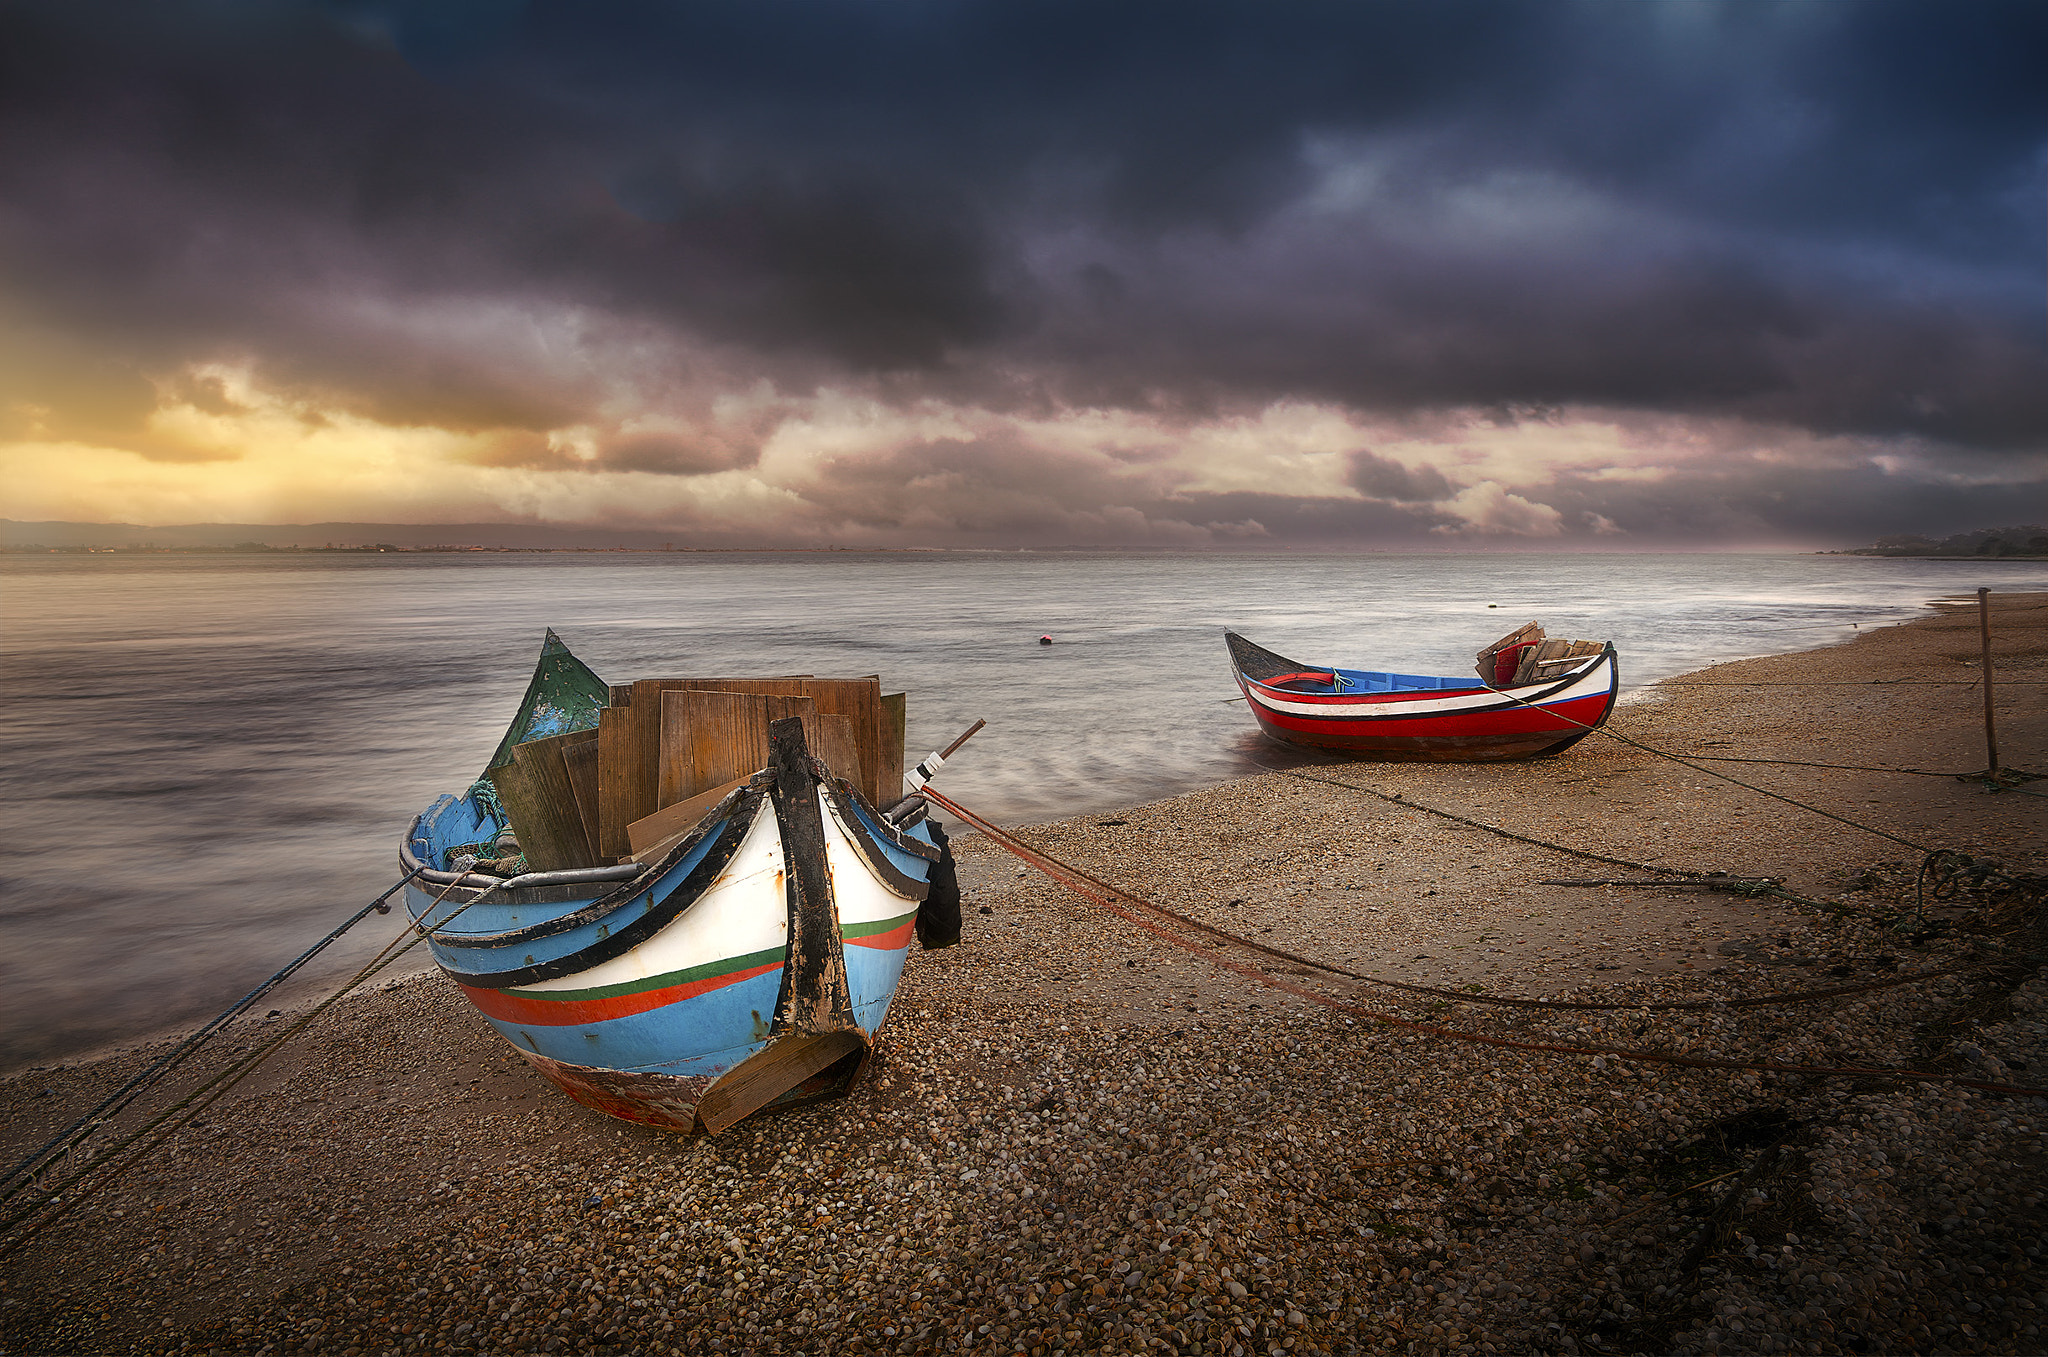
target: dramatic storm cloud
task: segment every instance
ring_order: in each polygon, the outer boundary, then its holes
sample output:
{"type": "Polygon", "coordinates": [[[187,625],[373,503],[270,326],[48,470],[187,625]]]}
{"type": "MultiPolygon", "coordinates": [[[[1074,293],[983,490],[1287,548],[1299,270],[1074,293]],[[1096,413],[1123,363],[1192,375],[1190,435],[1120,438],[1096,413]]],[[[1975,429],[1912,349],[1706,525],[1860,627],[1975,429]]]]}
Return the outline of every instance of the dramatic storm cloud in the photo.
{"type": "Polygon", "coordinates": [[[2048,322],[2044,322],[2048,11],[2037,4],[1603,2],[1075,3],[772,0],[641,3],[17,3],[0,9],[0,511],[18,519],[550,521],[659,529],[714,544],[1226,546],[1832,544],[2001,523],[2048,491],[2048,322]]]}

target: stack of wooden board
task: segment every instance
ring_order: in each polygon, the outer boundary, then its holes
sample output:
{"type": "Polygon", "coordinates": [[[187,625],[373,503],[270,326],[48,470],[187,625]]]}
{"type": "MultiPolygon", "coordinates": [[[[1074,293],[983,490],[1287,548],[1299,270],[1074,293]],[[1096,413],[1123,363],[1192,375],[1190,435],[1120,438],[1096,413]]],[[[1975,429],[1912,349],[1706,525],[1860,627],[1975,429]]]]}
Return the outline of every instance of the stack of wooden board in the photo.
{"type": "Polygon", "coordinates": [[[611,685],[609,705],[599,710],[599,727],[513,746],[511,760],[488,774],[513,823],[530,870],[548,871],[657,857],[728,793],[769,763],[768,722],[789,717],[801,719],[809,752],[879,807],[898,799],[903,781],[905,694],[883,694],[877,677],[842,679],[793,676],[763,679],[675,678],[611,685]]]}
{"type": "Polygon", "coordinates": [[[1475,669],[1490,685],[1500,687],[1539,682],[1561,674],[1586,657],[1600,655],[1605,648],[1603,643],[1547,638],[1539,622],[1531,621],[1479,652],[1475,669]]]}

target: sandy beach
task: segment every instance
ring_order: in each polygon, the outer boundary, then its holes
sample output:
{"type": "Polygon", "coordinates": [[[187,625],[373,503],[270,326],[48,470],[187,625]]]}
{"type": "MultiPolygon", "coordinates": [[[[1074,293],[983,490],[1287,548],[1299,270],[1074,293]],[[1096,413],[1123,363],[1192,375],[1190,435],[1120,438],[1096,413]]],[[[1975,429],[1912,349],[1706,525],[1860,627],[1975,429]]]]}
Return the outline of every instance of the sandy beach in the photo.
{"type": "MultiPolygon", "coordinates": [[[[343,1001],[156,1154],[0,1260],[0,1352],[742,1352],[2038,1352],[2048,1100],[1930,1081],[1710,1069],[1473,1043],[1373,1016],[1512,1041],[1631,1048],[1814,1067],[1900,1067],[2012,1087],[2048,1086],[2048,978],[2042,936],[2048,780],[1996,791],[1962,776],[1986,769],[1975,599],[1829,649],[1730,663],[1658,685],[1617,709],[1608,730],[1550,761],[1490,766],[1314,762],[1275,749],[1270,772],[1164,801],[1018,830],[1033,845],[1149,901],[1368,979],[1281,965],[1278,977],[1328,1003],[1265,986],[1107,915],[978,836],[956,839],[968,906],[962,945],[912,957],[871,1076],[849,1099],[692,1139],[629,1128],[574,1105],[518,1060],[438,975],[391,983],[343,1001]],[[1997,864],[1997,873],[1916,910],[1916,877],[1934,848],[1997,864]],[[1653,880],[1643,867],[1776,880],[1781,894],[1553,882],[1653,880]],[[1580,1009],[1491,1006],[1383,987],[1380,979],[1477,994],[1626,1005],[1580,1009]],[[1728,1006],[1743,997],[1847,987],[1935,971],[1943,976],[1788,1006],[1728,1006]]],[[[1996,716],[2002,765],[2048,773],[2048,594],[1993,597],[1996,716]]],[[[143,1047],[6,1080],[4,1150],[12,1164],[161,1051],[143,1047]]],[[[212,1069],[291,1022],[288,1012],[231,1028],[212,1069]]],[[[95,1139],[104,1146],[152,1113],[129,1108],[95,1139]]]]}

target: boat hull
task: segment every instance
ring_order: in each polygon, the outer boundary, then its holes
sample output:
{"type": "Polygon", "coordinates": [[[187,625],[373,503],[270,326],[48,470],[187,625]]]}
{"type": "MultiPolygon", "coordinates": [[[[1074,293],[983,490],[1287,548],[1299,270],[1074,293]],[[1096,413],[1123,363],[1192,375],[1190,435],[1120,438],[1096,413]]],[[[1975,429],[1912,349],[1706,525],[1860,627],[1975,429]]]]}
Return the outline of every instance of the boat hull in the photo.
{"type": "MultiPolygon", "coordinates": [[[[892,1001],[932,870],[943,855],[928,827],[902,831],[803,753],[800,730],[777,725],[776,761],[715,809],[659,862],[608,891],[408,888],[408,904],[437,961],[479,1012],[526,1060],[578,1102],[611,1116],[653,1127],[716,1130],[759,1108],[790,1106],[843,1092],[859,1078],[892,1001]]],[[[422,821],[409,842],[413,858],[431,854],[432,829],[422,821]]]]}
{"type": "Polygon", "coordinates": [[[1238,684],[1262,732],[1273,741],[1298,747],[1342,752],[1383,761],[1479,762],[1525,759],[1559,754],[1605,722],[1618,693],[1617,661],[1611,644],[1562,676],[1544,682],[1494,688],[1458,680],[1306,668],[1230,637],[1238,684]],[[1428,689],[1383,688],[1376,691],[1343,691],[1339,680],[1318,684],[1313,678],[1356,675],[1356,680],[1389,679],[1439,685],[1428,689]],[[1263,681],[1247,672],[1247,668],[1268,670],[1263,681]],[[1255,664],[1252,651],[1277,663],[1255,664]]]}

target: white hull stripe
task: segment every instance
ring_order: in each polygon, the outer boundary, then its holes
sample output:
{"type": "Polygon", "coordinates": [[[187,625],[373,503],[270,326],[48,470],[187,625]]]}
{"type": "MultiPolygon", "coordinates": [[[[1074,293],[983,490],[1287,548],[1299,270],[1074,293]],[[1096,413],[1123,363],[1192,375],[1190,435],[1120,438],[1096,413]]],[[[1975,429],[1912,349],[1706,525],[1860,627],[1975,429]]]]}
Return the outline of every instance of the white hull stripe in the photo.
{"type": "Polygon", "coordinates": [[[1586,667],[1568,673],[1552,684],[1524,685],[1512,690],[1481,689],[1445,697],[1388,701],[1378,694],[1374,700],[1304,702],[1283,696],[1286,690],[1272,688],[1239,675],[1249,699],[1268,710],[1302,718],[1325,719],[1416,719],[1509,710],[1528,705],[1543,707],[1605,695],[1613,691],[1614,670],[1606,655],[1590,658],[1586,667]]]}

